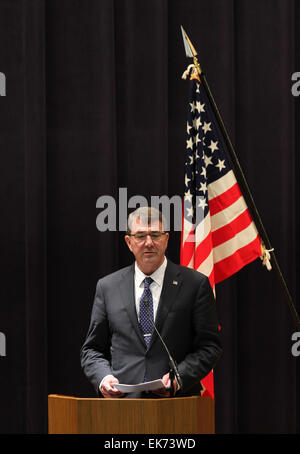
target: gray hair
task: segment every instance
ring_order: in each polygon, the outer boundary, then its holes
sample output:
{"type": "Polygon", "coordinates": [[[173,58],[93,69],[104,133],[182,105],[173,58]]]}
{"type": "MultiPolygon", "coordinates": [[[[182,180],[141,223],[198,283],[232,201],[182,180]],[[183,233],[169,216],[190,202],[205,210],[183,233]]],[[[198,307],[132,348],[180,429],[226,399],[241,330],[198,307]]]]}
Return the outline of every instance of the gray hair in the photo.
{"type": "Polygon", "coordinates": [[[155,208],[150,206],[151,207],[145,206],[147,207],[140,207],[136,209],[136,210],[129,214],[127,224],[127,234],[131,233],[133,223],[136,219],[140,219],[141,223],[149,226],[150,224],[158,221],[161,222],[163,230],[165,230],[167,223],[165,217],[162,213],[162,212],[155,208]]]}

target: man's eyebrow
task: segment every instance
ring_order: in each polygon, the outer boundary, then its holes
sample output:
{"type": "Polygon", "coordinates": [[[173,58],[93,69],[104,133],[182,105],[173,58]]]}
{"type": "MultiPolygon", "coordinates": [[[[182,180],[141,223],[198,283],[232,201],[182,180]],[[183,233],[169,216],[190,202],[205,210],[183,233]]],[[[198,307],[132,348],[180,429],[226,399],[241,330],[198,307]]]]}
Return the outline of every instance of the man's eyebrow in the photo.
{"type": "Polygon", "coordinates": [[[142,230],[143,231],[139,230],[134,233],[146,233],[144,234],[149,233],[162,233],[158,230],[146,230],[148,231],[144,230],[146,231],[142,230]]]}

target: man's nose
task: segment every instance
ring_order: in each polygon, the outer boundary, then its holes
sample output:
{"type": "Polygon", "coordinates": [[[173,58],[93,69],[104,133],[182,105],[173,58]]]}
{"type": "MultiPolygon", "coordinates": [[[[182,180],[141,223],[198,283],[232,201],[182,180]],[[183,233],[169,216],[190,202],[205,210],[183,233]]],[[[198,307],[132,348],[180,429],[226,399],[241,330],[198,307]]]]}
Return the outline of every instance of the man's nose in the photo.
{"type": "Polygon", "coordinates": [[[150,246],[148,245],[153,245],[153,241],[150,235],[151,234],[147,234],[145,242],[145,245],[150,246]]]}

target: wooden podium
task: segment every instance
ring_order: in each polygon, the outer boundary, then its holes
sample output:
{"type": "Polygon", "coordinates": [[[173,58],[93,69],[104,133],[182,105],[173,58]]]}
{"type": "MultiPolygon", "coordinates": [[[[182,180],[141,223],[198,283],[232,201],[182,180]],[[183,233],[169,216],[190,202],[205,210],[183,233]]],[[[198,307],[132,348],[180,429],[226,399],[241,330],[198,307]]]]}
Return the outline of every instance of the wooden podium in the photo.
{"type": "Polygon", "coordinates": [[[210,398],[197,396],[159,399],[115,399],[93,398],[80,398],[58,395],[48,395],[48,434],[211,434],[215,432],[214,415],[214,400],[210,398]]]}

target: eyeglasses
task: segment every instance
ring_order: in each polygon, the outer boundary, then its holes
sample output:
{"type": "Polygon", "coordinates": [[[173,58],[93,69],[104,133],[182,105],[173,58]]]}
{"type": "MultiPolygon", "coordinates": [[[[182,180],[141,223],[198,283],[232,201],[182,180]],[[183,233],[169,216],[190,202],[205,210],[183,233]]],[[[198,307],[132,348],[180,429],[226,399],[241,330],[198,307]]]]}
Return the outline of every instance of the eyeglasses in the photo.
{"type": "Polygon", "coordinates": [[[151,232],[138,232],[134,234],[127,234],[130,236],[134,237],[135,241],[139,243],[145,241],[148,235],[150,236],[151,240],[156,241],[160,241],[162,238],[166,233],[167,232],[153,231],[151,232]]]}

